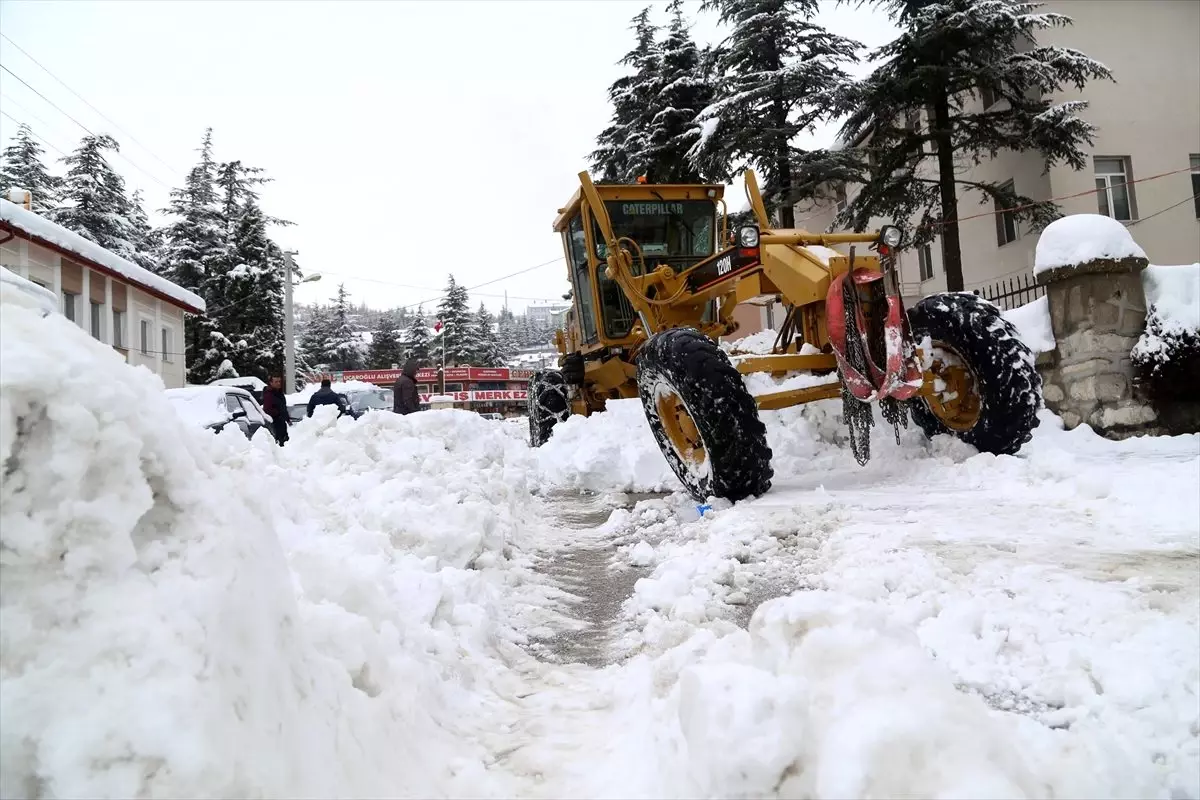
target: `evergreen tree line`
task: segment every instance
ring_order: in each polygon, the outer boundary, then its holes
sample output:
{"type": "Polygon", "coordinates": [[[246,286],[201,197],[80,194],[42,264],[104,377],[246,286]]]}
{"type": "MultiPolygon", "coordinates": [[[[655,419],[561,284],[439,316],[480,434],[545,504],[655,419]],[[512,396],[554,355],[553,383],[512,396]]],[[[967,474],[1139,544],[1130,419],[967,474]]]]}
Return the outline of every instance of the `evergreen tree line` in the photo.
{"type": "Polygon", "coordinates": [[[550,337],[548,330],[536,326],[528,316],[516,316],[506,306],[495,316],[481,303],[473,313],[468,291],[450,274],[443,298],[430,314],[421,305],[414,311],[404,307],[378,311],[353,305],[343,284],[329,303],[297,307],[297,339],[298,361],[314,372],[391,368],[393,364],[402,365],[409,358],[416,358],[421,366],[440,366],[444,361],[447,366],[501,367],[505,365],[522,347],[546,343],[550,337]]]}
{"type": "Polygon", "coordinates": [[[33,192],[33,210],[110,251],[201,296],[207,305],[205,316],[186,316],[184,352],[188,383],[206,383],[217,377],[255,376],[265,379],[284,367],[283,314],[284,261],[282,249],[268,236],[268,226],[291,224],[266,215],[259,205],[257,187],[269,180],[260,169],[236,161],[221,162],[214,159],[211,128],[205,131],[198,162],[188,173],[181,187],[171,191],[165,226],[151,227],[139,192],[128,194],[123,178],[109,164],[106,154],[119,152],[118,141],[106,134],[84,136],[75,152],[62,159],[66,172],[52,175],[43,161],[43,151],[29,126],[21,124],[11,144],[0,154],[0,191],[21,188],[33,192]]]}
{"type": "Polygon", "coordinates": [[[1040,11],[1040,3],[1017,0],[842,0],[884,8],[901,29],[897,38],[869,54],[860,43],[827,31],[815,22],[818,0],[703,0],[699,13],[714,13],[728,35],[714,46],[698,47],[691,38],[682,0],[673,0],[665,29],[652,23],[649,7],[632,19],[635,45],[620,61],[629,71],[610,86],[611,122],[598,136],[591,164],[604,182],[631,183],[644,174],[649,182],[726,182],[749,166],[759,175],[769,213],[781,228],[795,227],[794,206],[801,202],[828,203],[848,186],[859,186],[831,226],[864,232],[875,218],[889,219],[906,230],[905,247],[921,246],[940,234],[949,291],[964,288],[957,222],[960,193],[971,193],[982,203],[998,203],[1037,230],[1062,214],[1055,203],[1023,196],[1001,183],[966,179],[964,169],[1004,151],[1037,151],[1048,168],[1061,163],[1080,170],[1088,164],[1084,146],[1093,143],[1095,128],[1081,116],[1085,101],[1053,102],[1051,96],[1069,86],[1081,89],[1092,79],[1113,80],[1107,67],[1074,49],[1037,44],[1038,32],[1071,24],[1068,16],[1040,11]],[[807,151],[796,144],[800,135],[840,119],[840,147],[807,151]],[[864,58],[881,64],[863,79],[854,80],[846,70],[864,58]]]}

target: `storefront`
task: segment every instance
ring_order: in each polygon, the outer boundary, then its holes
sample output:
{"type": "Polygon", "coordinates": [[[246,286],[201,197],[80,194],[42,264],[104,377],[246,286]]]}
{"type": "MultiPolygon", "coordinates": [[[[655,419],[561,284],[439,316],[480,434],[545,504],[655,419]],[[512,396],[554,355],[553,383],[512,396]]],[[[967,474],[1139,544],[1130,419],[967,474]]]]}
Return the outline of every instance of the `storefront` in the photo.
{"type": "MultiPolygon", "coordinates": [[[[427,404],[431,396],[443,394],[454,397],[456,406],[482,413],[498,413],[505,416],[512,416],[526,413],[527,386],[532,370],[500,368],[452,367],[446,369],[444,391],[439,369],[425,368],[417,372],[418,389],[423,404],[427,404]]],[[[335,372],[331,377],[335,381],[357,380],[391,388],[401,372],[397,369],[335,372]]]]}

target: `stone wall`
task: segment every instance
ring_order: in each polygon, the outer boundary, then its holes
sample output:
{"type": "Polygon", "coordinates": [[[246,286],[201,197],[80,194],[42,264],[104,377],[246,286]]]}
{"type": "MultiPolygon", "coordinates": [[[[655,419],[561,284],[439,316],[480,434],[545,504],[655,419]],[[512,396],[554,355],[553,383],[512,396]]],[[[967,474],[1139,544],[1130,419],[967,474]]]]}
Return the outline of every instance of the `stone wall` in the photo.
{"type": "Polygon", "coordinates": [[[1146,258],[1135,257],[1120,259],[1099,259],[1082,264],[1049,270],[1037,275],[1037,281],[1046,287],[1051,326],[1058,347],[1038,357],[1038,366],[1043,378],[1043,396],[1046,406],[1061,417],[1067,430],[1086,422],[1102,435],[1116,439],[1138,434],[1161,432],[1155,408],[1137,395],[1130,352],[1146,327],[1146,302],[1141,273],[1149,265],[1146,258]]]}

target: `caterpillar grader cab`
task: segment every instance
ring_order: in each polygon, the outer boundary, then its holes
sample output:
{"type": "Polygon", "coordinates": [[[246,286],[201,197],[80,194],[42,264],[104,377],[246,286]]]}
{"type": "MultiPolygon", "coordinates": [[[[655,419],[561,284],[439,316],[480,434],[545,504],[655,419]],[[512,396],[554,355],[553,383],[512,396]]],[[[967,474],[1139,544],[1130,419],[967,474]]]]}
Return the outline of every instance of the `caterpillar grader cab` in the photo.
{"type": "Polygon", "coordinates": [[[890,225],[873,232],[820,234],[771,227],[753,171],[746,171],[745,184],[755,222],[731,228],[721,185],[594,184],[586,172],[579,173],[580,187],[554,219],[554,230],[562,236],[574,303],[556,337],[560,369],[534,372],[528,391],[531,445],[539,447],[568,416],[602,413],[608,400],[639,397],[651,430],[673,471],[697,501],[717,497],[735,501],[766,493],[772,481],[771,452],[759,413],[840,396],[852,451],[860,464],[868,462],[874,404],[899,437],[910,416],[926,435],[952,434],[988,453],[1011,454],[1032,437],[1042,387],[1031,352],[993,304],[970,293],[932,294],[906,309],[901,301],[896,259],[902,231],[890,225]],[[716,341],[738,330],[732,313],[737,304],[765,296],[780,300],[787,309],[771,354],[730,358],[716,341]],[[780,376],[804,371],[817,377],[802,388],[751,395],[741,376],[758,371],[780,376]]]}

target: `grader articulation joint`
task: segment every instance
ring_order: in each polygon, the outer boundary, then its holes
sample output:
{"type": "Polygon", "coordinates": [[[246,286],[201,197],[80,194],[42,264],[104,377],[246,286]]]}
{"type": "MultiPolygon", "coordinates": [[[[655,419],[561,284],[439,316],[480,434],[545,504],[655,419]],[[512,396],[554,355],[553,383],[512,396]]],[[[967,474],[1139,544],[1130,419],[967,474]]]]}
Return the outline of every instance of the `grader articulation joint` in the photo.
{"type": "Polygon", "coordinates": [[[571,415],[602,412],[608,400],[639,397],[654,436],[677,477],[697,500],[719,497],[735,501],[767,492],[772,481],[771,452],[759,413],[841,396],[852,452],[860,464],[867,463],[874,404],[899,436],[910,415],[927,436],[947,432],[991,453],[1015,453],[1036,428],[1041,384],[1032,355],[994,305],[971,294],[956,293],[927,296],[906,310],[902,301],[897,261],[902,232],[892,225],[871,233],[814,234],[801,230],[772,228],[752,170],[744,178],[755,222],[730,232],[721,185],[594,184],[586,172],[579,174],[580,187],[553,222],[563,239],[574,303],[556,337],[560,369],[535,372],[528,389],[531,444],[544,444],[556,424],[571,415]],[[762,297],[782,299],[786,311],[771,354],[730,358],[716,341],[737,331],[736,306],[762,297]],[[813,374],[806,387],[752,395],[741,377],[753,372],[813,374]]]}

